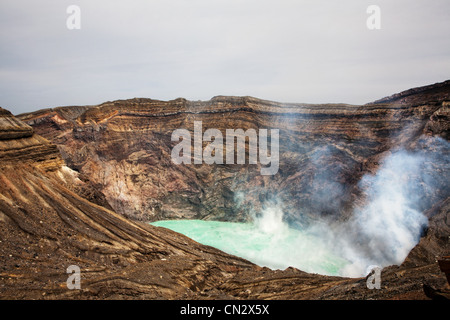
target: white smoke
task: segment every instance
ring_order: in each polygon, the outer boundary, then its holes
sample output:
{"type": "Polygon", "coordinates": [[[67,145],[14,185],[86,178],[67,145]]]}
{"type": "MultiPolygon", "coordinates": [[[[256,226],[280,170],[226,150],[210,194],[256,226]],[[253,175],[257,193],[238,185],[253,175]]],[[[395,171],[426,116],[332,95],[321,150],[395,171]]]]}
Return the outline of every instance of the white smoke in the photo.
{"type": "Polygon", "coordinates": [[[401,264],[411,250],[418,242],[422,233],[428,222],[427,218],[416,208],[415,198],[420,196],[414,192],[419,190],[416,185],[423,182],[425,159],[422,155],[401,151],[394,153],[387,158],[374,176],[366,174],[361,181],[361,187],[367,199],[367,204],[361,208],[356,209],[351,219],[346,226],[346,231],[340,240],[339,234],[335,234],[335,243],[340,243],[341,255],[351,263],[342,271],[343,275],[352,276],[364,275],[365,271],[369,265],[377,265],[381,267],[401,264]]]}
{"type": "Polygon", "coordinates": [[[259,215],[254,217],[254,228],[250,237],[258,241],[256,252],[241,251],[242,256],[260,265],[275,269],[283,269],[292,266],[307,272],[334,275],[343,266],[345,261],[333,253],[320,238],[305,231],[291,228],[287,222],[283,220],[283,212],[281,203],[273,200],[265,204],[259,215]]]}
{"type": "Polygon", "coordinates": [[[283,221],[283,211],[279,205],[271,205],[273,206],[268,206],[262,209],[261,215],[255,219],[255,225],[263,232],[271,234],[276,234],[281,235],[287,231],[288,224],[283,221]]]}
{"type": "MultiPolygon", "coordinates": [[[[336,273],[342,276],[355,277],[366,276],[368,267],[376,265],[382,268],[391,265],[401,264],[414,246],[419,242],[421,234],[426,226],[428,221],[418,208],[417,203],[422,191],[428,187],[424,181],[430,181],[430,177],[426,173],[427,162],[423,154],[409,152],[401,150],[387,156],[374,175],[367,174],[363,177],[359,186],[363,193],[365,201],[363,205],[355,209],[352,215],[347,221],[332,225],[325,222],[315,222],[302,232],[309,236],[308,240],[313,239],[318,242],[316,248],[325,248],[335,256],[346,261],[346,265],[336,273]]],[[[255,219],[255,223],[260,229],[273,235],[278,233],[280,240],[290,227],[283,219],[283,211],[280,204],[272,204],[263,209],[260,215],[255,219]]],[[[280,248],[280,252],[285,252],[287,256],[282,258],[278,253],[276,259],[289,261],[290,265],[300,269],[306,265],[317,265],[318,256],[323,253],[303,249],[300,240],[296,243],[297,248],[289,245],[292,250],[287,251],[280,248]]]]}

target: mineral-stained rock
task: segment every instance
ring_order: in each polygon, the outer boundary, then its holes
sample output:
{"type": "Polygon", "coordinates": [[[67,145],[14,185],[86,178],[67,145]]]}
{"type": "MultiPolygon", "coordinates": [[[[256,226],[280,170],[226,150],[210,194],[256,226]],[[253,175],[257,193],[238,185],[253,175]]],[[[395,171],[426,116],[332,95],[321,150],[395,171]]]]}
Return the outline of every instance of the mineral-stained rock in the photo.
{"type": "Polygon", "coordinates": [[[109,102],[95,106],[54,108],[19,116],[40,134],[56,144],[69,167],[77,171],[103,194],[111,207],[117,212],[136,220],[151,221],[161,219],[196,218],[235,221],[247,220],[268,201],[275,198],[283,202],[287,219],[294,223],[305,224],[320,217],[339,219],[347,217],[359,196],[357,185],[363,175],[369,172],[375,172],[379,162],[389,150],[401,146],[412,150],[416,141],[425,135],[439,136],[448,139],[450,81],[412,90],[362,106],[339,104],[316,105],[279,103],[248,97],[215,97],[206,102],[181,100],[163,101],[139,98],[109,102]],[[176,165],[171,160],[171,151],[176,142],[170,141],[173,130],[184,128],[193,133],[195,121],[202,121],[203,131],[212,128],[220,130],[225,139],[226,129],[280,129],[279,171],[274,176],[261,176],[260,165],[235,165],[231,164],[213,165],[204,164],[176,165]]]}

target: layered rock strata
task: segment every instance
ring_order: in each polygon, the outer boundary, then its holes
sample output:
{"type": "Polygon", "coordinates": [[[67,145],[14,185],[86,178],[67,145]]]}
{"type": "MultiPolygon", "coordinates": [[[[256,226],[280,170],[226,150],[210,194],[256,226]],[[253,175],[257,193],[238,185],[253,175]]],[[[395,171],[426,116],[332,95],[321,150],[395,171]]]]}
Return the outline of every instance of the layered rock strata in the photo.
{"type": "Polygon", "coordinates": [[[414,143],[425,136],[439,136],[448,140],[449,93],[450,82],[412,90],[362,106],[339,104],[316,105],[279,103],[247,97],[229,97],[219,96],[205,102],[180,99],[169,101],[159,101],[148,99],[135,99],[114,101],[95,106],[55,108],[19,116],[43,136],[57,145],[68,166],[98,188],[115,211],[136,220],[151,221],[162,219],[196,218],[235,221],[247,220],[269,201],[276,199],[284,203],[287,218],[292,222],[306,225],[309,220],[327,216],[336,219],[347,218],[359,196],[357,184],[364,174],[376,171],[378,164],[390,150],[400,146],[409,149],[414,149],[414,143]],[[219,129],[225,138],[226,129],[279,129],[280,145],[278,173],[272,176],[261,176],[259,165],[235,165],[229,164],[213,165],[202,164],[176,165],[171,161],[171,151],[176,143],[170,140],[175,129],[185,128],[193,134],[195,121],[202,121],[203,132],[211,128],[219,129]],[[320,200],[326,195],[327,202],[320,200]]]}

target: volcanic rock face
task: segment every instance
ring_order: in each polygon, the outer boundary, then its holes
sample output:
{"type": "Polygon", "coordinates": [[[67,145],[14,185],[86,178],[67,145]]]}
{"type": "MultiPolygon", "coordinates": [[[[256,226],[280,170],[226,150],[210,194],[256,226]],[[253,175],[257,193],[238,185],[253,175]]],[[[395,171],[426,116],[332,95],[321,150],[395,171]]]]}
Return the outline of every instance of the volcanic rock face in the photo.
{"type": "Polygon", "coordinates": [[[20,162],[25,163],[29,162],[34,163],[38,163],[38,166],[50,170],[60,167],[63,161],[56,146],[40,136],[34,134],[32,128],[16,118],[8,111],[0,108],[0,160],[3,164],[20,162]]]}
{"type": "Polygon", "coordinates": [[[8,112],[2,109],[0,123],[2,135],[0,155],[0,257],[2,262],[0,268],[0,299],[85,298],[111,298],[140,296],[147,298],[175,298],[188,297],[203,289],[205,277],[220,284],[222,277],[231,276],[230,271],[254,267],[250,262],[224,254],[212,248],[203,246],[181,235],[144,224],[131,222],[121,215],[89,201],[82,196],[89,193],[90,187],[80,180],[77,173],[65,166],[55,146],[33,132],[31,128],[15,118],[8,112]],[[81,269],[81,290],[69,290],[66,281],[68,277],[67,268],[74,265],[81,269]]]}
{"type": "MultiPolygon", "coordinates": [[[[436,262],[436,258],[448,253],[450,233],[448,175],[448,140],[450,81],[440,84],[411,90],[363,106],[341,105],[301,105],[270,102],[248,97],[217,97],[205,102],[194,102],[181,99],[166,102],[147,99],[137,99],[109,102],[96,106],[54,108],[14,117],[6,110],[0,109],[0,257],[3,262],[0,271],[0,297],[9,299],[32,298],[177,298],[304,299],[424,298],[424,279],[446,281],[436,262]],[[282,203],[286,221],[303,226],[324,218],[330,224],[349,220],[354,208],[366,203],[359,183],[365,175],[375,174],[386,157],[399,147],[411,151],[419,151],[429,156],[423,169],[432,179],[418,183],[419,208],[430,220],[421,240],[402,265],[385,268],[382,274],[382,290],[368,290],[364,277],[354,279],[313,275],[291,268],[283,271],[257,267],[249,262],[195,242],[179,234],[140,222],[160,219],[191,218],[226,220],[248,220],[272,199],[282,203]],[[280,129],[279,172],[272,176],[261,176],[260,165],[209,165],[205,164],[175,165],[171,160],[171,151],[176,142],[170,140],[172,132],[181,127],[193,132],[195,121],[202,121],[204,130],[215,127],[225,134],[226,129],[280,129]],[[68,290],[66,268],[71,265],[79,266],[82,273],[81,290],[68,290]]],[[[418,180],[418,176],[414,174],[407,179],[418,180]]]]}
{"type": "Polygon", "coordinates": [[[136,220],[152,221],[160,219],[191,218],[237,221],[247,220],[267,202],[275,198],[283,202],[287,218],[292,222],[302,224],[321,217],[339,219],[347,217],[359,196],[357,184],[366,172],[375,172],[379,161],[393,148],[401,146],[412,150],[416,141],[422,136],[438,136],[448,139],[449,92],[450,82],[445,83],[413,90],[363,106],[343,105],[305,105],[276,103],[248,97],[216,97],[206,102],[194,102],[181,99],[166,102],[147,99],[137,99],[109,102],[97,106],[56,108],[19,116],[22,120],[33,127],[37,132],[57,145],[69,167],[81,173],[81,178],[98,188],[115,211],[136,220]],[[225,129],[280,129],[279,172],[272,176],[262,176],[258,165],[209,165],[205,164],[177,165],[171,161],[171,151],[176,142],[171,141],[172,131],[181,128],[189,130],[193,135],[194,121],[202,121],[204,131],[210,128],[219,129],[225,138],[225,129]]]}

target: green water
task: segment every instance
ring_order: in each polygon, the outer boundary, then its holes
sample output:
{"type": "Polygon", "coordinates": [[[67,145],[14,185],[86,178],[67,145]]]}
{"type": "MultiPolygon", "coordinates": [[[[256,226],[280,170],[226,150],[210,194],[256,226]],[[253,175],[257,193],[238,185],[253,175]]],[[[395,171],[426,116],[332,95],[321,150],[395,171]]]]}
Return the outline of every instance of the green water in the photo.
{"type": "Polygon", "coordinates": [[[214,247],[226,252],[246,259],[258,265],[268,267],[272,269],[284,269],[291,266],[307,272],[328,275],[340,275],[340,270],[347,265],[347,261],[332,254],[320,239],[306,232],[284,226],[280,229],[266,230],[255,224],[196,220],[172,220],[155,222],[151,225],[167,228],[185,235],[200,243],[214,247]]]}

